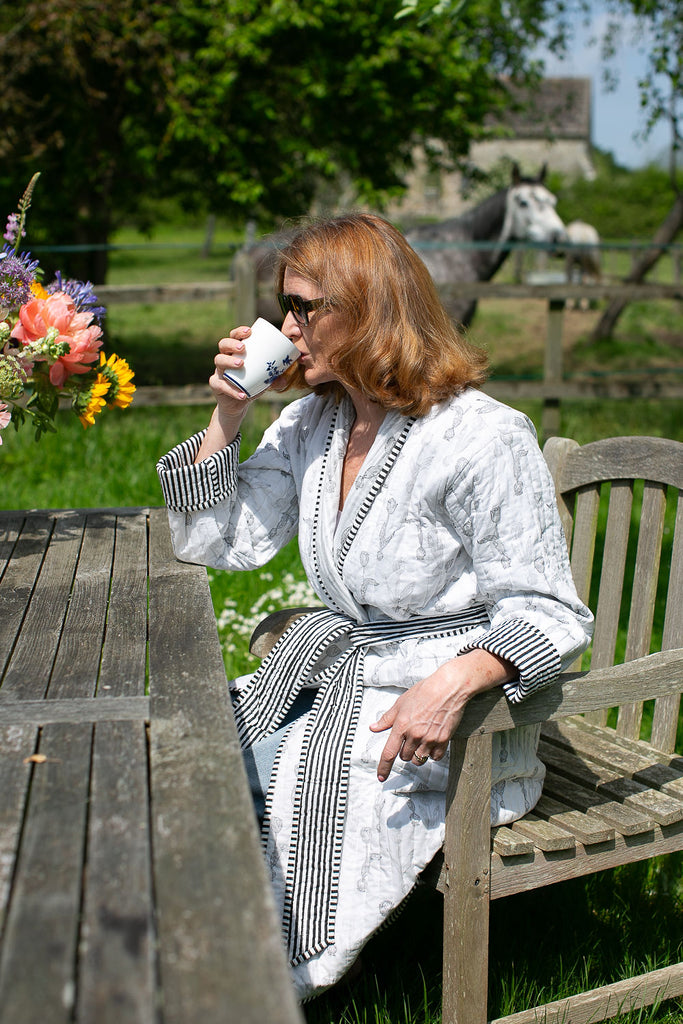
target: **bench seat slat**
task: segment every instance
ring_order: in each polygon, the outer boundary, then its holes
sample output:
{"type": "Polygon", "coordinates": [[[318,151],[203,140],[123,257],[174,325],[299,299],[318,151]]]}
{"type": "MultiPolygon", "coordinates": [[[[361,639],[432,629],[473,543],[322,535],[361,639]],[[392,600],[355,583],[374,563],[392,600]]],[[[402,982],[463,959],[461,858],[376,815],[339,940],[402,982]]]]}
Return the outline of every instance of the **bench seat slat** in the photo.
{"type": "Polygon", "coordinates": [[[573,751],[560,748],[542,741],[539,745],[539,755],[544,763],[552,768],[561,775],[623,804],[639,810],[656,822],[663,825],[670,825],[683,818],[683,802],[668,794],[659,792],[640,782],[607,767],[594,760],[587,754],[576,755],[573,751]]]}
{"type": "Polygon", "coordinates": [[[539,801],[534,808],[534,814],[569,832],[586,847],[614,840],[615,831],[614,827],[592,816],[572,808],[561,801],[550,797],[547,793],[543,793],[539,801]]]}
{"type": "Polygon", "coordinates": [[[533,853],[534,849],[534,843],[528,838],[507,826],[500,826],[492,829],[492,849],[501,856],[518,856],[533,853]]]}
{"type": "Polygon", "coordinates": [[[642,741],[632,741],[618,736],[613,729],[608,730],[597,728],[582,718],[576,717],[560,721],[546,723],[542,730],[543,738],[565,748],[570,748],[593,758],[597,763],[618,768],[623,774],[654,788],[683,800],[683,759],[664,754],[642,741]]]}
{"type": "Polygon", "coordinates": [[[531,812],[522,819],[512,824],[512,830],[526,836],[532,840],[535,847],[545,852],[574,849],[576,844],[574,835],[548,821],[546,821],[531,812]]]}
{"type": "Polygon", "coordinates": [[[623,835],[630,836],[650,831],[654,823],[650,818],[639,811],[622,805],[618,802],[586,788],[552,771],[547,771],[544,788],[548,795],[563,798],[569,802],[574,808],[585,811],[611,826],[623,835]]]}

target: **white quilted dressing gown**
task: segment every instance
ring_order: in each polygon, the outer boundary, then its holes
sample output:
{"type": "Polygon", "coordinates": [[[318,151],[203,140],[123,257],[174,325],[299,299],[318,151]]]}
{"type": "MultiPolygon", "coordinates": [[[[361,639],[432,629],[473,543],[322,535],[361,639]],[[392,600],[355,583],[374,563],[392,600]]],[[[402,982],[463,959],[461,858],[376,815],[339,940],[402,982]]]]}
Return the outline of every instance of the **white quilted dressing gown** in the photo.
{"type": "MultiPolygon", "coordinates": [[[[418,876],[443,843],[447,759],[421,767],[397,760],[388,781],[380,785],[376,776],[378,760],[389,733],[373,734],[369,728],[403,691],[464,650],[480,646],[514,662],[520,677],[503,688],[513,703],[555,678],[589,643],[593,618],[574,590],[552,482],[528,418],[477,391],[469,390],[412,422],[389,411],[339,516],[338,508],[342,465],[353,417],[352,403],[310,395],[286,407],[251,457],[238,466],[239,440],[200,464],[191,465],[203,435],[185,441],[161,460],[159,470],[177,557],[226,570],[252,569],[265,563],[298,532],[302,564],[323,605],[360,625],[393,620],[410,625],[431,617],[470,616],[473,624],[446,637],[414,636],[365,646],[358,703],[349,740],[348,786],[335,866],[334,911],[326,942],[292,959],[295,984],[302,999],[338,981],[368,938],[409,893],[418,876]]],[[[284,916],[293,885],[291,855],[295,840],[315,846],[317,835],[306,835],[306,820],[297,814],[297,784],[307,718],[294,722],[280,748],[269,795],[264,842],[275,895],[284,916]]],[[[492,824],[509,823],[529,811],[540,796],[545,769],[536,756],[537,729],[521,728],[494,738],[492,824]]],[[[347,643],[343,634],[320,664],[327,665],[347,643]]],[[[233,684],[244,689],[249,676],[233,684]]]]}

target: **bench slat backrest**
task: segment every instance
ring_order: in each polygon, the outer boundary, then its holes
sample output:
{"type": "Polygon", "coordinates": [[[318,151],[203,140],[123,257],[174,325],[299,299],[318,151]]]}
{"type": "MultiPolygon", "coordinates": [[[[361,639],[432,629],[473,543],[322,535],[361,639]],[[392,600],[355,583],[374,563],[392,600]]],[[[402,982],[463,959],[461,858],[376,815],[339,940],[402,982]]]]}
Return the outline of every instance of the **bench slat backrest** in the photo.
{"type": "MultiPolygon", "coordinates": [[[[579,596],[597,611],[591,655],[591,668],[604,668],[618,661],[630,661],[651,653],[657,602],[666,600],[661,650],[683,647],[683,443],[659,438],[625,437],[608,439],[581,446],[567,438],[551,438],[543,449],[555,479],[559,506],[571,554],[572,569],[579,596]]],[[[680,696],[661,699],[655,706],[650,742],[661,750],[674,751],[680,696]]],[[[642,703],[620,706],[615,729],[622,736],[636,740],[641,734],[643,707],[642,703]]],[[[590,719],[604,726],[608,712],[594,712],[590,719]]]]}

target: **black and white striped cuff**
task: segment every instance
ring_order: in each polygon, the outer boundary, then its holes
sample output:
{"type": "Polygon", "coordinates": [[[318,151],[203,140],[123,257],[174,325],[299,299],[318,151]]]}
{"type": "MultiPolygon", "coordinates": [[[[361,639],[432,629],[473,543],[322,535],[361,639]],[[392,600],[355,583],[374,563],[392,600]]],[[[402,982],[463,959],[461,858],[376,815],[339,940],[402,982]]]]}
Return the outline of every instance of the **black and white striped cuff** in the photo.
{"type": "Polygon", "coordinates": [[[478,641],[463,649],[461,653],[477,648],[486,650],[513,663],[519,671],[519,678],[503,684],[503,689],[510,703],[519,703],[536,690],[550,683],[561,673],[561,658],[556,648],[546,635],[529,622],[516,618],[506,620],[493,628],[478,641]]]}
{"type": "Polygon", "coordinates": [[[239,456],[240,434],[227,447],[198,463],[193,463],[206,432],[202,431],[177,446],[159,460],[157,469],[165,503],[170,510],[177,512],[205,510],[226,499],[236,489],[239,456]]]}

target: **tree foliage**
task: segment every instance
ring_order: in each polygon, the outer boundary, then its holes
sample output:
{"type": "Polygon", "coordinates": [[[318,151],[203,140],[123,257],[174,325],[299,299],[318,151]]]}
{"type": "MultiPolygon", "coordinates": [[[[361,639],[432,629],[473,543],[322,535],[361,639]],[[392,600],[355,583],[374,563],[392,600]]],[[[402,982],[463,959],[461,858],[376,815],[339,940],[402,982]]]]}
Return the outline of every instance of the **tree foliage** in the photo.
{"type": "MultiPolygon", "coordinates": [[[[214,210],[238,220],[256,216],[265,225],[306,212],[322,181],[347,182],[351,194],[376,204],[400,190],[416,142],[439,138],[445,149],[431,153],[435,162],[453,162],[466,155],[470,142],[485,135],[487,115],[505,103],[500,74],[519,74],[527,67],[527,53],[543,32],[544,5],[526,0],[469,0],[424,20],[416,10],[397,18],[396,0],[201,0],[25,0],[0,9],[0,53],[4,75],[0,92],[0,201],[11,210],[33,170],[42,170],[42,191],[32,219],[33,241],[103,243],[124,219],[143,221],[150,197],[175,196],[189,208],[214,210]]],[[[104,256],[86,268],[95,281],[104,277],[104,256]]]]}
{"type": "MultiPolygon", "coordinates": [[[[646,72],[638,82],[643,123],[641,134],[645,140],[655,125],[663,120],[668,122],[671,132],[669,168],[670,207],[652,236],[653,246],[640,257],[627,276],[626,283],[640,283],[657,263],[667,246],[675,240],[683,227],[683,189],[679,162],[683,143],[680,118],[683,107],[683,5],[680,0],[608,0],[611,21],[602,43],[609,82],[609,62],[620,42],[623,24],[629,16],[635,19],[636,31],[640,33],[646,46],[648,58],[646,72]]],[[[591,334],[597,340],[611,337],[617,322],[628,302],[614,298],[608,305],[591,334]]],[[[618,88],[618,79],[613,79],[613,86],[618,88]]]]}
{"type": "Polygon", "coordinates": [[[678,174],[683,143],[683,27],[683,3],[679,0],[606,0],[608,15],[607,26],[601,40],[601,50],[603,62],[603,81],[608,89],[617,89],[620,82],[611,62],[629,32],[644,49],[647,55],[645,72],[638,81],[641,115],[640,137],[645,141],[657,123],[666,122],[671,132],[669,169],[671,186],[676,194],[682,190],[678,174]]]}
{"type": "Polygon", "coordinates": [[[616,164],[611,154],[593,151],[592,158],[598,174],[594,180],[579,178],[568,180],[560,175],[550,174],[549,186],[559,197],[558,212],[566,224],[579,218],[595,226],[601,238],[614,241],[631,239],[646,240],[652,237],[665,218],[671,206],[671,194],[668,171],[653,164],[634,170],[628,170],[616,164]]]}

